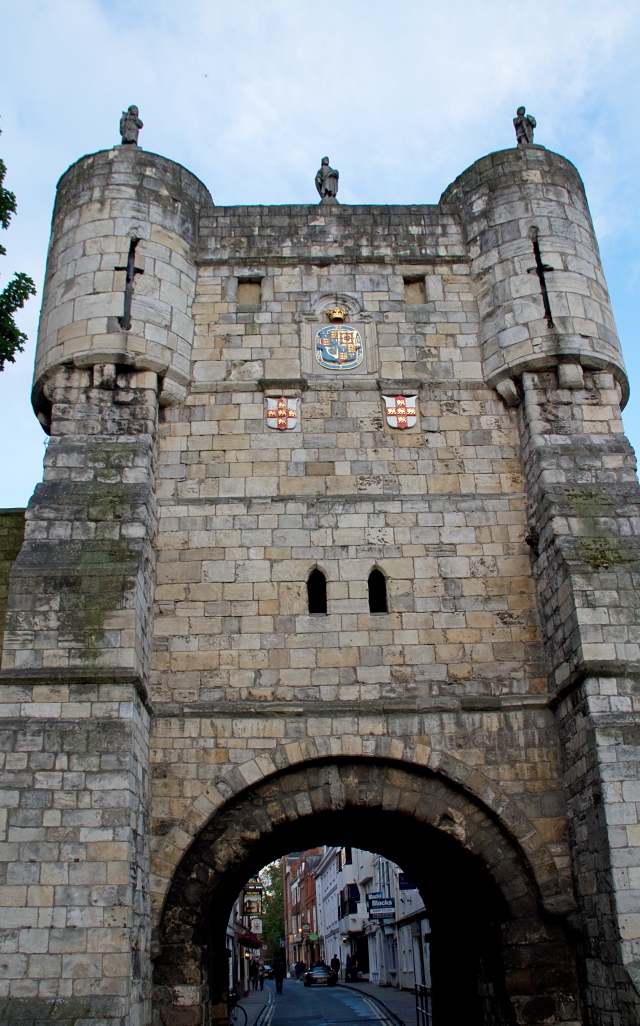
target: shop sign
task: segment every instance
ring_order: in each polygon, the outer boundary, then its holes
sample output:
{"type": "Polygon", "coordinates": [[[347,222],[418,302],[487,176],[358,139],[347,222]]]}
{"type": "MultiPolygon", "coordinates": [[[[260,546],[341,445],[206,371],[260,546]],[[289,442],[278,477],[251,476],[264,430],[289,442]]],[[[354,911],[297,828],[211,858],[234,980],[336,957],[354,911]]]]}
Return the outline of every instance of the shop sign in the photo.
{"type": "Polygon", "coordinates": [[[401,872],[399,875],[399,890],[412,890],[417,889],[417,885],[415,883],[409,875],[401,872]]]}
{"type": "Polygon", "coordinates": [[[391,918],[395,917],[395,898],[372,898],[369,902],[369,918],[378,919],[391,918]]]}

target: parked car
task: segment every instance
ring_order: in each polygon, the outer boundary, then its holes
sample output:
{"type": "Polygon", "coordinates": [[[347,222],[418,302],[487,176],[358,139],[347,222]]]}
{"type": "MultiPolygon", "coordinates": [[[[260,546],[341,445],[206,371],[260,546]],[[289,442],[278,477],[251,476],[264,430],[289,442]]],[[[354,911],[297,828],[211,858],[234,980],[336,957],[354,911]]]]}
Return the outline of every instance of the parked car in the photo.
{"type": "Polygon", "coordinates": [[[332,986],[336,985],[338,977],[336,973],[327,966],[316,966],[306,972],[303,977],[304,986],[309,987],[313,985],[321,985],[332,986]]]}
{"type": "Polygon", "coordinates": [[[273,967],[267,964],[264,964],[263,967],[265,978],[269,979],[273,979],[273,967]]]}

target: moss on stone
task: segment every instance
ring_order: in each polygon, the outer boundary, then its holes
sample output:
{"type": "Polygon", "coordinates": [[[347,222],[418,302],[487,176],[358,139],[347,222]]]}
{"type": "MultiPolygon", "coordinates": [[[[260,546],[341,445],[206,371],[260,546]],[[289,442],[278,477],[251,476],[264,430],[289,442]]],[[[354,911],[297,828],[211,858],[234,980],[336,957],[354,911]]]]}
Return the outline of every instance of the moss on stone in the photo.
{"type": "Polygon", "coordinates": [[[585,486],[578,488],[568,488],[565,494],[569,505],[578,517],[584,518],[593,517],[609,517],[613,508],[613,500],[601,489],[594,486],[585,486]]]}
{"type": "Polygon", "coordinates": [[[600,536],[581,538],[578,547],[580,557],[594,570],[607,569],[613,565],[629,562],[631,557],[625,550],[618,538],[613,535],[605,536],[604,534],[600,536]]]}
{"type": "Polygon", "coordinates": [[[24,536],[25,524],[25,509],[2,509],[0,513],[0,652],[2,648],[11,568],[21,548],[24,536]]]}

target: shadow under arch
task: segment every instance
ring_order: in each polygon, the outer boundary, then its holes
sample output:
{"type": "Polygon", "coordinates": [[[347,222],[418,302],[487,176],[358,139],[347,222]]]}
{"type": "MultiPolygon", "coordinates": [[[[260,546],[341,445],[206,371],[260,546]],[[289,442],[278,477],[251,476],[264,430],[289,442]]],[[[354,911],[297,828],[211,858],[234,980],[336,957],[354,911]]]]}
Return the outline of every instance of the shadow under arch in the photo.
{"type": "Polygon", "coordinates": [[[163,1026],[195,1026],[226,1021],[227,960],[224,931],[234,899],[251,874],[287,852],[321,845],[349,845],[377,852],[397,862],[417,883],[432,923],[434,1020],[439,1026],[558,1023],[580,1018],[575,955],[560,918],[544,913],[539,892],[524,854],[492,814],[470,795],[430,771],[359,759],[320,761],[283,771],[243,791],[215,813],[193,841],[174,873],[154,940],[154,1022],[163,1026]]]}

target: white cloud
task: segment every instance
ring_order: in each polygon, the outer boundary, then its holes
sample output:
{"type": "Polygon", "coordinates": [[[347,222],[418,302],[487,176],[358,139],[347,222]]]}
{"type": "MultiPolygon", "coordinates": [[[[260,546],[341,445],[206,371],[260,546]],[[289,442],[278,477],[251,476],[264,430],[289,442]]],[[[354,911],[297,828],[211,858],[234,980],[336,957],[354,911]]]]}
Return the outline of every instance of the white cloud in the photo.
{"type": "MultiPolygon", "coordinates": [[[[186,165],[208,185],[217,204],[315,202],[313,179],[320,157],[327,152],[340,171],[342,202],[434,202],[452,179],[482,154],[514,144],[511,117],[521,102],[538,118],[537,140],[573,159],[585,179],[623,334],[637,321],[638,224],[636,171],[639,161],[637,54],[640,32],[640,9],[634,0],[541,0],[537,3],[465,0],[445,4],[431,0],[343,0],[339,5],[301,0],[186,0],[182,1],[23,0],[3,11],[2,113],[0,149],[9,167],[8,184],[18,193],[19,213],[6,239],[9,257],[0,261],[1,283],[15,267],[42,276],[56,179],[82,154],[116,143],[120,110],[135,101],[145,124],[140,143],[186,165]]],[[[0,432],[14,444],[2,447],[0,505],[23,504],[40,474],[43,441],[27,404],[33,348],[0,376],[0,432]]],[[[20,318],[34,339],[38,300],[20,318]]],[[[625,418],[640,442],[640,419],[632,404],[625,418]]],[[[631,346],[626,346],[633,379],[640,374],[631,346]]]]}

